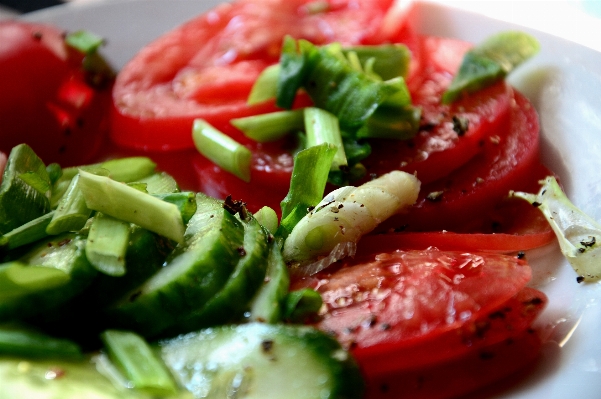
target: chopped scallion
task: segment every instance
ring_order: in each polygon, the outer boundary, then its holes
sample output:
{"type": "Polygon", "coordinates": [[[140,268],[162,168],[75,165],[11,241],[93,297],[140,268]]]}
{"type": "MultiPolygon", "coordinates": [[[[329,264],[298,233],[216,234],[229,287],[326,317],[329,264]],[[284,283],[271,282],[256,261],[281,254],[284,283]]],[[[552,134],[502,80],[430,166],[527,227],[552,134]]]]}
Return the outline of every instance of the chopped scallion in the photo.
{"type": "Polygon", "coordinates": [[[304,130],[304,118],[303,109],[297,110],[290,110],[268,113],[233,119],[229,122],[244,133],[248,137],[258,142],[268,142],[277,140],[283,137],[292,131],[304,130]]]}

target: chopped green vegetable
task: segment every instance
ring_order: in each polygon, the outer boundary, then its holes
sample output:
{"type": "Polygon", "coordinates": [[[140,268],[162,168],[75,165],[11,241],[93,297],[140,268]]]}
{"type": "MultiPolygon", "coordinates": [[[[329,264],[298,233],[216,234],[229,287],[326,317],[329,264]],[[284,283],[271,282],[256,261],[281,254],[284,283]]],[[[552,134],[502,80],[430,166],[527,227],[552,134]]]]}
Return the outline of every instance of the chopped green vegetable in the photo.
{"type": "Polygon", "coordinates": [[[193,140],[198,151],[204,156],[225,170],[235,175],[246,182],[250,182],[250,167],[252,155],[250,150],[215,128],[202,119],[195,119],[192,132],[193,140]]]}
{"type": "Polygon", "coordinates": [[[308,317],[317,314],[323,303],[321,295],[313,289],[307,288],[298,290],[288,293],[286,300],[284,318],[287,320],[294,322],[302,322],[308,317]]]}
{"type": "Polygon", "coordinates": [[[51,221],[46,228],[46,233],[50,235],[54,235],[70,231],[78,231],[83,228],[91,215],[92,211],[87,205],[79,186],[80,175],[76,175],[72,180],[66,192],[60,201],[51,221]]]}
{"type": "Polygon", "coordinates": [[[136,224],[147,229],[177,242],[183,242],[184,234],[184,226],[181,214],[177,206],[137,190],[124,184],[103,176],[99,176],[80,170],[79,186],[88,208],[101,212],[121,220],[136,224]]]}
{"type": "Polygon", "coordinates": [[[68,340],[55,338],[39,332],[30,330],[4,327],[0,329],[0,355],[7,356],[21,356],[31,358],[47,358],[78,359],[83,357],[81,349],[78,345],[73,342],[68,340]]]}
{"type": "Polygon", "coordinates": [[[99,212],[95,216],[89,230],[85,251],[89,262],[99,271],[105,274],[113,276],[121,276],[125,274],[126,270],[125,258],[129,243],[130,229],[130,224],[99,212]]]}
{"type": "MultiPolygon", "coordinates": [[[[305,150],[299,152],[295,157],[289,192],[285,198],[281,201],[282,217],[282,222],[298,207],[305,209],[305,214],[307,209],[317,204],[323,196],[329,171],[334,157],[337,151],[336,147],[327,143],[310,147],[305,150]]],[[[288,228],[290,228],[297,223],[293,222],[288,228]]]]}
{"type": "Polygon", "coordinates": [[[305,129],[304,120],[304,114],[302,109],[296,110],[282,111],[256,115],[233,119],[229,122],[239,129],[248,137],[258,142],[268,142],[277,140],[283,137],[293,131],[299,131],[305,129]]]}
{"type": "Polygon", "coordinates": [[[29,244],[46,237],[47,235],[46,228],[53,218],[54,210],[37,218],[14,229],[0,237],[0,247],[5,250],[9,250],[29,244]]]}
{"type": "Polygon", "coordinates": [[[272,234],[275,233],[278,227],[278,217],[276,211],[269,207],[265,206],[260,209],[254,215],[255,219],[272,234]]]}
{"type": "Polygon", "coordinates": [[[65,38],[65,42],[70,46],[85,54],[90,54],[95,52],[104,44],[104,39],[101,37],[88,31],[83,30],[79,30],[74,32],[68,33],[65,38]]]}
{"type": "Polygon", "coordinates": [[[348,164],[340,131],[338,119],[333,114],[321,109],[313,107],[308,107],[304,109],[304,122],[306,133],[306,146],[309,147],[326,143],[333,144],[336,148],[336,153],[333,158],[330,170],[335,171],[343,169],[348,169],[348,164]]]}
{"type": "Polygon", "coordinates": [[[523,199],[535,206],[543,213],[556,234],[562,252],[575,271],[586,281],[595,281],[601,279],[601,225],[575,206],[567,197],[553,176],[548,176],[541,182],[542,186],[538,194],[534,194],[522,192],[512,192],[511,196],[523,199]]]}
{"type": "Polygon", "coordinates": [[[471,93],[489,86],[501,80],[519,65],[537,53],[540,48],[538,41],[527,33],[515,31],[508,31],[493,35],[477,46],[466,53],[456,76],[442,98],[443,103],[448,104],[458,99],[465,93],[471,93]]]}
{"type": "Polygon", "coordinates": [[[264,69],[255,82],[248,97],[247,104],[252,105],[276,98],[278,82],[280,71],[280,64],[274,64],[264,69]]]}
{"type": "Polygon", "coordinates": [[[178,391],[173,379],[165,365],[155,354],[144,338],[132,332],[115,330],[107,330],[101,334],[101,338],[104,343],[110,358],[130,381],[135,389],[141,390],[158,395],[165,395],[174,394],[178,391]]]}

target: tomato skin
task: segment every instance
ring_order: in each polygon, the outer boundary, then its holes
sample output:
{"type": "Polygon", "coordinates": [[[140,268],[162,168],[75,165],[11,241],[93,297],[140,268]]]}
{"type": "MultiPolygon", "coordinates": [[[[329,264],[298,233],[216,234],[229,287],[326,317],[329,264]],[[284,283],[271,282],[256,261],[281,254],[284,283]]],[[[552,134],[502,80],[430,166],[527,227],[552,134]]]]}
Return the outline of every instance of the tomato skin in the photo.
{"type": "Polygon", "coordinates": [[[58,162],[65,166],[89,162],[98,151],[108,129],[108,110],[110,106],[110,86],[102,89],[90,86],[82,66],[83,55],[65,45],[62,31],[55,27],[19,21],[1,21],[0,26],[0,64],[2,71],[0,78],[0,88],[3,94],[0,98],[0,123],[3,127],[0,139],[0,150],[8,152],[16,145],[24,142],[29,144],[46,163],[58,162]]]}
{"type": "Polygon", "coordinates": [[[118,145],[150,151],[176,150],[193,146],[190,132],[193,119],[200,117],[220,129],[232,118],[277,110],[272,102],[253,106],[246,105],[246,98],[254,81],[263,68],[278,61],[281,42],[286,34],[321,44],[336,41],[346,44],[369,44],[410,38],[414,35],[409,26],[394,27],[383,30],[381,24],[393,2],[389,0],[331,0],[327,2],[327,11],[315,13],[308,12],[307,5],[311,0],[241,0],[236,2],[223,4],[164,35],[141,50],[120,72],[113,91],[114,110],[112,120],[111,137],[118,145]],[[268,33],[264,26],[270,26],[268,33]]]}
{"type": "Polygon", "coordinates": [[[358,254],[357,259],[332,266],[314,276],[294,281],[291,289],[297,289],[308,286],[317,290],[322,296],[325,308],[313,323],[317,327],[336,336],[342,344],[348,346],[360,365],[367,380],[370,392],[367,398],[447,398],[476,389],[514,371],[536,357],[542,339],[531,332],[530,326],[546,305],[547,299],[544,294],[532,288],[524,287],[530,278],[530,268],[524,260],[506,255],[441,251],[435,249],[394,251],[380,254],[376,247],[371,254],[358,254]],[[461,370],[452,371],[454,367],[481,363],[489,358],[494,353],[497,360],[490,362],[494,367],[487,368],[483,379],[475,379],[461,370]],[[515,341],[517,350],[524,350],[522,343],[533,344],[522,355],[507,345],[515,341]],[[503,357],[507,349],[513,358],[503,357]]]}

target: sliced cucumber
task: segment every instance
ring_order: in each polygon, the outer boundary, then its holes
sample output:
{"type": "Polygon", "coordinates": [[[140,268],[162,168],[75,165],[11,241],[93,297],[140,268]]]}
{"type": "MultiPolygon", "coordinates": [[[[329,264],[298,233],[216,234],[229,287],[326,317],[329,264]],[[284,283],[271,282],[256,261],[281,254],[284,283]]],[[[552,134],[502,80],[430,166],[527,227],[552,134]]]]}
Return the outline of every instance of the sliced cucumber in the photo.
{"type": "Polygon", "coordinates": [[[197,197],[197,212],[188,223],[183,244],[177,246],[169,256],[164,267],[138,288],[129,293],[108,310],[109,315],[115,318],[117,322],[116,327],[134,330],[147,338],[155,336],[184,318],[191,312],[201,307],[223,287],[240,256],[238,250],[243,241],[243,227],[236,217],[225,210],[220,202],[199,193],[197,197]]]}
{"type": "Polygon", "coordinates": [[[363,394],[363,381],[356,363],[334,338],[310,327],[252,323],[236,326],[227,326],[212,328],[182,336],[162,343],[160,347],[162,358],[182,385],[196,397],[252,399],[296,399],[361,398],[363,394]]]}
{"type": "Polygon", "coordinates": [[[250,305],[250,320],[254,321],[270,323],[275,323],[282,320],[284,302],[288,293],[290,283],[290,279],[288,269],[284,261],[279,245],[274,241],[270,246],[266,276],[262,285],[253,299],[250,305]]]}
{"type": "Polygon", "coordinates": [[[24,256],[17,261],[25,268],[30,267],[55,269],[64,273],[67,279],[64,283],[49,287],[29,284],[31,288],[5,298],[0,303],[0,321],[5,321],[25,318],[57,308],[82,291],[89,285],[97,273],[87,260],[85,253],[85,239],[78,235],[69,233],[47,239],[38,243],[24,256]]]}
{"type": "Polygon", "coordinates": [[[6,233],[46,213],[50,210],[49,196],[51,183],[45,165],[29,146],[22,144],[13,148],[8,158],[0,187],[0,233],[6,233]]]}
{"type": "Polygon", "coordinates": [[[243,247],[239,248],[243,253],[233,272],[222,289],[197,311],[192,312],[168,332],[173,336],[180,333],[185,333],[205,327],[240,321],[251,300],[264,279],[267,265],[268,245],[267,236],[261,225],[253,217],[249,221],[243,221],[245,231],[243,247]]]}

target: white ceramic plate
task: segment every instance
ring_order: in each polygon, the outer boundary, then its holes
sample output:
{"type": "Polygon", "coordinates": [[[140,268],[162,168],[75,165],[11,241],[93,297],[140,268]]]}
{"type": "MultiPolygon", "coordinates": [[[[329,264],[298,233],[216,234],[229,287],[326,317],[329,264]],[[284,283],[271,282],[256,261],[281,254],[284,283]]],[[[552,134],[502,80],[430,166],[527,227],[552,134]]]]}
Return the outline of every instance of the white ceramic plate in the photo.
{"type": "MultiPolygon", "coordinates": [[[[601,54],[590,49],[540,32],[524,29],[536,35],[542,45],[541,53],[518,70],[511,78],[511,82],[531,100],[539,111],[543,136],[542,151],[543,161],[560,175],[570,197],[580,207],[597,220],[601,220],[601,208],[598,204],[601,192],[601,54]]],[[[576,275],[560,255],[556,246],[537,253],[528,254],[535,272],[532,284],[547,293],[551,302],[539,322],[542,327],[551,329],[552,342],[545,344],[541,360],[527,377],[501,384],[506,386],[492,392],[488,390],[476,397],[535,399],[563,399],[570,397],[588,399],[601,398],[601,284],[576,284],[576,275]]],[[[216,5],[220,0],[94,0],[47,9],[24,17],[30,20],[49,22],[70,30],[86,29],[106,37],[108,44],[103,51],[115,67],[121,67],[142,46],[164,32],[195,15],[216,5]]],[[[419,25],[423,33],[452,37],[477,42],[495,32],[517,27],[507,23],[434,3],[418,2],[419,25]]]]}

